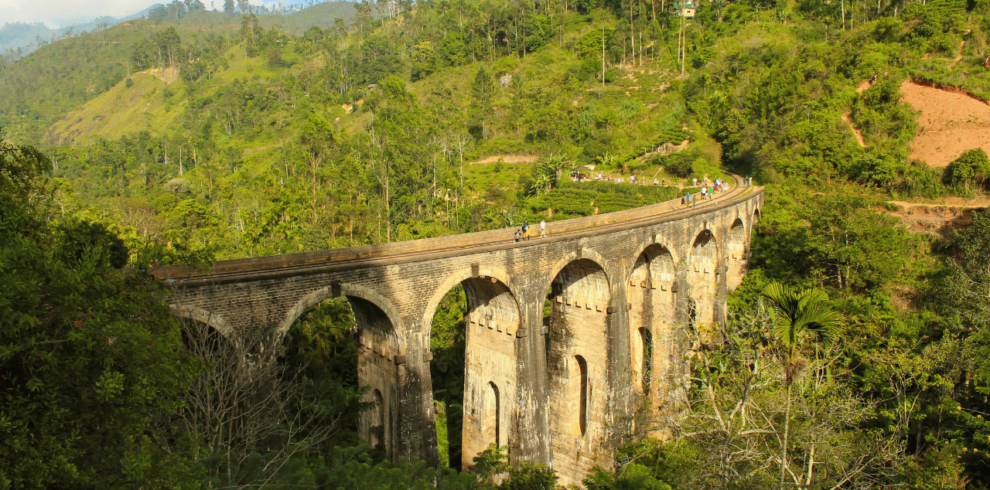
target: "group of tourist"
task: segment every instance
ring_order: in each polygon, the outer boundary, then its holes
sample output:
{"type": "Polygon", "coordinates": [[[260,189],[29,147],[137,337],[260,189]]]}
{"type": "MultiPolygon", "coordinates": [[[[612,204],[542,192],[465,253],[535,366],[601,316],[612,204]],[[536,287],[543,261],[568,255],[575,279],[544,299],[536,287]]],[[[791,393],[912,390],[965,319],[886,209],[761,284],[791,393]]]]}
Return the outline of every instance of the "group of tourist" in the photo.
{"type": "MultiPolygon", "coordinates": [[[[515,232],[515,237],[514,242],[519,242],[523,239],[528,240],[531,238],[531,234],[530,227],[527,220],[525,220],[521,228],[515,232]]],[[[540,228],[541,232],[540,238],[546,237],[546,224],[545,220],[541,220],[540,224],[540,228]]]]}
{"type": "MultiPolygon", "coordinates": [[[[689,192],[684,195],[681,200],[681,205],[696,207],[696,200],[710,200],[714,199],[717,193],[722,193],[728,190],[728,183],[717,177],[714,181],[710,181],[706,176],[701,183],[701,191],[693,195],[689,192]]],[[[696,188],[699,184],[698,178],[692,178],[692,186],[696,188]]],[[[751,182],[749,177],[743,179],[743,185],[745,186],[747,181],[751,182]]]]}
{"type": "MultiPolygon", "coordinates": [[[[626,183],[627,180],[621,176],[616,177],[606,176],[603,172],[599,172],[596,176],[594,173],[591,177],[580,173],[572,178],[572,182],[578,182],[597,181],[615,183],[626,183]]],[[[640,177],[638,180],[634,173],[628,178],[628,183],[633,184],[647,185],[648,179],[644,177],[640,177]]],[[[653,181],[654,186],[666,185],[665,179],[658,179],[654,176],[653,181]]]]}

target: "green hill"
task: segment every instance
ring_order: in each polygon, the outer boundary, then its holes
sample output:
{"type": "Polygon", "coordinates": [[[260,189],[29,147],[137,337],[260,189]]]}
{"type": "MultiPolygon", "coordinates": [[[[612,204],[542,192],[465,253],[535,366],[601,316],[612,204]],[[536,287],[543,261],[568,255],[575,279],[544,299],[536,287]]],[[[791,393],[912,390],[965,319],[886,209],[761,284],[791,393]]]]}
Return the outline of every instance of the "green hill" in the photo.
{"type": "MultiPolygon", "coordinates": [[[[10,65],[0,65],[0,122],[6,133],[19,141],[41,144],[52,124],[72,110],[78,109],[86,102],[106,92],[132,74],[143,69],[134,57],[135,46],[143,42],[153,42],[157,33],[172,27],[182,38],[187,58],[181,62],[217,53],[211,47],[224,44],[241,28],[241,17],[213,11],[198,10],[186,14],[176,24],[139,20],[124,22],[108,29],[91,32],[49,44],[10,65]]],[[[353,4],[346,2],[327,2],[286,15],[257,15],[258,24],[267,28],[277,27],[288,33],[300,34],[312,26],[342,29],[340,22],[347,22],[353,18],[353,4]]]]}

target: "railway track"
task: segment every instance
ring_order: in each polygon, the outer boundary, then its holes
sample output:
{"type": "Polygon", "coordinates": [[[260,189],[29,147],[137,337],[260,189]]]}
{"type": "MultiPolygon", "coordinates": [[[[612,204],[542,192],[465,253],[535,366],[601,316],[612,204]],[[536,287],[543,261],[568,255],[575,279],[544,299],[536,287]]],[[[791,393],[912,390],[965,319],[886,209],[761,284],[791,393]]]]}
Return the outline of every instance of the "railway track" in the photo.
{"type": "MultiPolygon", "coordinates": [[[[554,230],[568,221],[555,222],[556,226],[549,226],[550,236],[518,242],[513,242],[515,227],[485,232],[475,232],[481,235],[497,235],[500,230],[505,232],[504,238],[429,249],[361,257],[358,252],[354,258],[335,259],[329,256],[322,260],[299,259],[301,263],[296,263],[252,269],[240,268],[234,270],[211,272],[201,272],[187,266],[166,266],[153,269],[148,272],[159,279],[167,279],[179,287],[205,284],[220,284],[244,280],[273,279],[290,276],[297,276],[429,260],[461,255],[465,252],[476,253],[531,246],[634,228],[644,225],[674,220],[731,205],[756,192],[756,187],[742,187],[742,177],[735,174],[729,174],[734,180],[734,185],[728,192],[715,199],[706,201],[695,207],[679,205],[680,198],[655,205],[672,209],[647,216],[606,223],[588,225],[554,230]]],[[[214,265],[215,270],[219,265],[222,270],[224,265],[251,259],[237,259],[229,261],[221,261],[214,265]]]]}

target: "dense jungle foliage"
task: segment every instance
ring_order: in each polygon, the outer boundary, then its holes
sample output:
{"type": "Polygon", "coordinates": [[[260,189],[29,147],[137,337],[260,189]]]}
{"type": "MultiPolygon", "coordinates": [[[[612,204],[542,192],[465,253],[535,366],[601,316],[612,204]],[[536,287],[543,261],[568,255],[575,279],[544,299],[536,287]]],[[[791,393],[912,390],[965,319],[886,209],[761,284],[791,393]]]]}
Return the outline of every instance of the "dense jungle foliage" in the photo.
{"type": "Polygon", "coordinates": [[[309,26],[279,27],[263,13],[210,12],[175,1],[149,18],[53,42],[14,62],[0,63],[0,394],[0,488],[220,487],[553,489],[558,477],[546,466],[507,467],[503,447],[484,451],[473,474],[459,472],[466,296],[457,286],[441,301],[430,332],[441,461],[453,468],[383,461],[383,452],[357,443],[357,418],[371,406],[356,379],[354,316],[346,302],[328,299],[299,318],[280,347],[260,353],[232,344],[200,324],[182,324],[168,315],[166,287],[143,274],[151,264],[189,263],[406,240],[609,212],[667,200],[691,189],[691,178],[723,177],[723,169],[754,176],[766,186],[766,204],[753,233],[749,275],[729,297],[730,322],[693,341],[689,403],[657,440],[647,426],[616,423],[615,471],[594,470],[583,482],[586,488],[990,488],[989,402],[990,214],[977,212],[969,229],[933,234],[911,232],[894,213],[893,200],[983,196],[990,165],[985,151],[972,148],[942,170],[907,158],[918,127],[914,110],[901,102],[900,83],[909,79],[964,89],[978,98],[990,99],[990,4],[983,0],[840,2],[749,0],[700,2],[696,18],[685,23],[663,1],[581,0],[570,2],[431,1],[354,3],[351,16],[322,14],[309,26]],[[594,174],[663,180],[662,186],[570,181],[577,165],[594,165],[594,174]],[[266,376],[240,376],[235,359],[251,355],[266,376]],[[237,408],[240,395],[266,393],[248,412],[237,408]],[[843,118],[845,113],[865,139],[861,147],[843,118]]]}

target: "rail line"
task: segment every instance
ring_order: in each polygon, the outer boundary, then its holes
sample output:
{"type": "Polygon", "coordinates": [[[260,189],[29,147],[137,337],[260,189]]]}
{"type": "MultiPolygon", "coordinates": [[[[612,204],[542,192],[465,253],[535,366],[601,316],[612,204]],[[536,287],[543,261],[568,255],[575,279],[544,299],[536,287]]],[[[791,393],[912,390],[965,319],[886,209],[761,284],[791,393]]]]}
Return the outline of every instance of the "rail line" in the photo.
{"type": "MultiPolygon", "coordinates": [[[[729,173],[735,185],[725,194],[716,199],[711,199],[696,207],[690,207],[686,205],[652,215],[608,223],[596,224],[559,230],[546,237],[515,242],[510,237],[518,227],[474,233],[485,234],[504,231],[508,238],[441,247],[432,249],[384,254],[380,256],[347,258],[334,260],[331,256],[323,260],[247,270],[242,269],[218,272],[200,272],[188,266],[166,266],[149,270],[150,274],[160,279],[168,279],[179,287],[204,284],[220,284],[244,280],[273,279],[291,276],[298,276],[385,265],[408,263],[460,255],[467,251],[475,253],[530,246],[633,228],[649,223],[658,223],[707,212],[712,209],[730,206],[757,191],[755,186],[742,187],[742,177],[729,173]]],[[[670,205],[677,206],[680,198],[656,204],[659,206],[670,205]]],[[[230,261],[221,261],[217,264],[227,263],[246,259],[235,259],[230,261]]],[[[555,222],[560,226],[567,221],[555,222]]]]}

